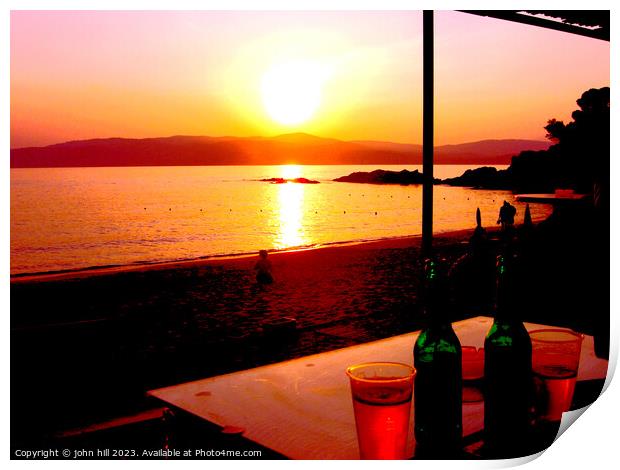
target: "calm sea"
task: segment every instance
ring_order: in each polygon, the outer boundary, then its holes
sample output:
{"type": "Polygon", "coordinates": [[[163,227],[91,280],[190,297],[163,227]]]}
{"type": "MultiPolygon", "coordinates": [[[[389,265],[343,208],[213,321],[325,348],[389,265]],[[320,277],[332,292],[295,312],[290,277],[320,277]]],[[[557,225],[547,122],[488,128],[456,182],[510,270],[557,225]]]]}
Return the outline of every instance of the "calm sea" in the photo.
{"type": "MultiPolygon", "coordinates": [[[[255,166],[11,169],[11,274],[17,274],[199,258],[204,256],[247,253],[263,249],[279,249],[421,234],[421,186],[385,186],[331,182],[333,178],[357,171],[371,171],[377,168],[397,170],[421,168],[414,166],[255,166]],[[300,176],[319,180],[321,185],[273,184],[257,181],[262,178],[300,176]]],[[[434,231],[441,232],[474,227],[476,209],[480,206],[484,225],[494,225],[500,204],[505,199],[516,205],[519,218],[523,215],[524,205],[516,202],[509,192],[435,186],[434,231]]],[[[435,168],[435,176],[441,178],[460,175],[468,166],[442,165],[435,168]]],[[[531,204],[532,216],[538,220],[550,213],[549,206],[531,204]]]]}

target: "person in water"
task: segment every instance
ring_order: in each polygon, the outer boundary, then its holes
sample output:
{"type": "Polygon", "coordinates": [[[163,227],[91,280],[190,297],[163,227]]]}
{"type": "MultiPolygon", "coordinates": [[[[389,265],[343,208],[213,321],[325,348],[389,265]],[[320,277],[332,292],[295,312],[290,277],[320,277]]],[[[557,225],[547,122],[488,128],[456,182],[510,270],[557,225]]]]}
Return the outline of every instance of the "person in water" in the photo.
{"type": "Polygon", "coordinates": [[[256,279],[259,284],[271,284],[273,281],[273,277],[271,271],[272,267],[271,262],[268,258],[268,254],[266,250],[259,250],[259,259],[255,265],[254,269],[256,270],[256,279]]]}

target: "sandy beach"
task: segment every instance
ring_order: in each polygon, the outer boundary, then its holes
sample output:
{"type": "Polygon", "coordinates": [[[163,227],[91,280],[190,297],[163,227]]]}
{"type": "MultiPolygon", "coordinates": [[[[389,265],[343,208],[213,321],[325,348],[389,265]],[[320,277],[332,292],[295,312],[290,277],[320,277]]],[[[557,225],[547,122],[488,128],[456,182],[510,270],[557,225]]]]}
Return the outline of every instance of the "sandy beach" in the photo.
{"type": "MultiPolygon", "coordinates": [[[[255,280],[254,266],[258,256],[217,257],[179,262],[127,266],[11,278],[13,311],[12,330],[22,330],[73,326],[105,321],[113,318],[134,316],[140,310],[174,313],[188,309],[199,317],[208,315],[233,328],[250,332],[266,321],[286,317],[296,317],[299,330],[330,323],[342,316],[348,318],[363,316],[383,310],[394,310],[394,303],[415,302],[415,292],[419,276],[420,236],[414,236],[291,251],[274,252],[269,255],[275,279],[273,285],[259,286],[255,280]]],[[[437,235],[434,242],[439,255],[451,262],[466,251],[470,229],[437,235]]]]}

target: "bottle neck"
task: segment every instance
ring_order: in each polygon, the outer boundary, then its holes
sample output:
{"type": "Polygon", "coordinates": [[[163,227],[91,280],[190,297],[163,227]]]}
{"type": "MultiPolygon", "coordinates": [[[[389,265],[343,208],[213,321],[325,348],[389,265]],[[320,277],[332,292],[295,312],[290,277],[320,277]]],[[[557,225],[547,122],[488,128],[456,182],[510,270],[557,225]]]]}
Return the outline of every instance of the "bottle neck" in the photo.
{"type": "Polygon", "coordinates": [[[432,301],[426,304],[424,311],[424,322],[427,329],[441,329],[447,327],[451,327],[451,323],[449,317],[448,306],[446,301],[432,301]]]}
{"type": "Polygon", "coordinates": [[[514,267],[507,257],[498,256],[496,294],[495,303],[495,321],[499,323],[519,323],[518,298],[514,267]]]}
{"type": "Polygon", "coordinates": [[[421,300],[424,306],[424,322],[426,329],[432,329],[441,328],[451,325],[449,318],[449,305],[448,298],[449,292],[447,276],[445,268],[446,264],[444,260],[436,261],[429,259],[425,263],[425,274],[421,300]]]}
{"type": "Polygon", "coordinates": [[[512,306],[504,306],[496,305],[494,319],[495,323],[508,324],[514,324],[521,323],[516,313],[515,309],[512,308],[512,306]]]}

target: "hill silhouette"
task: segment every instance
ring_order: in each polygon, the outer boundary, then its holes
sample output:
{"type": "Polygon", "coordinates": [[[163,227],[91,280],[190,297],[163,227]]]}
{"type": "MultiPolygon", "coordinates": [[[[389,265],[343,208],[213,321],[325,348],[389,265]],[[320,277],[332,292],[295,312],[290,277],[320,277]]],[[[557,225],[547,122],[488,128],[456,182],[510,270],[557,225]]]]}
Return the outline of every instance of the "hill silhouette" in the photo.
{"type": "MultiPolygon", "coordinates": [[[[422,145],[370,141],[344,141],[300,133],[294,133],[270,137],[240,137],[178,136],[136,139],[130,138],[103,138],[65,142],[48,146],[10,149],[11,168],[44,167],[156,166],[243,165],[315,164],[319,165],[336,164],[422,164],[422,145]]],[[[488,140],[463,144],[436,147],[436,164],[472,164],[476,165],[509,164],[511,157],[524,150],[540,150],[548,148],[549,142],[510,139],[512,140],[488,140]]]]}

